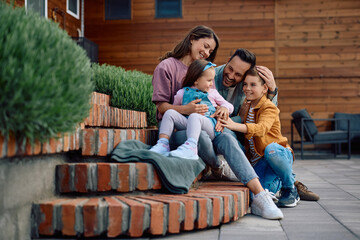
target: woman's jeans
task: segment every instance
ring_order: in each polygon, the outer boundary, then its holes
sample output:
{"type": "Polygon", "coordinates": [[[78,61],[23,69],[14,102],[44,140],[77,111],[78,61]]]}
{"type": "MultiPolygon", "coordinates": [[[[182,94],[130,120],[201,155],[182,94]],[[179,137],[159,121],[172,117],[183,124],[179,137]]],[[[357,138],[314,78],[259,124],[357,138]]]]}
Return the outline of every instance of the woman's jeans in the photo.
{"type": "Polygon", "coordinates": [[[271,192],[276,193],[282,188],[290,188],[294,187],[295,178],[292,171],[293,157],[292,153],[289,149],[282,146],[277,143],[271,143],[265,148],[264,157],[259,160],[255,165],[254,168],[264,189],[267,189],[271,192]]]}

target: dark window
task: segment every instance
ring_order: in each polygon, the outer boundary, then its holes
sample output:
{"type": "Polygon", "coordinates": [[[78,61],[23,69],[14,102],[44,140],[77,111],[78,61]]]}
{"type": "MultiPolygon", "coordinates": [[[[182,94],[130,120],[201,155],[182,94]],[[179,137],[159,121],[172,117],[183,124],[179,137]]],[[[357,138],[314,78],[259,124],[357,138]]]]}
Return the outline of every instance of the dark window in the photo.
{"type": "Polygon", "coordinates": [[[131,19],[131,0],[105,0],[105,19],[108,20],[131,19]]]}
{"type": "Polygon", "coordinates": [[[67,0],[67,13],[78,19],[79,19],[79,0],[67,0]]]}
{"type": "Polygon", "coordinates": [[[28,10],[29,10],[37,12],[42,16],[46,17],[47,19],[47,0],[40,0],[42,1],[36,0],[27,0],[25,3],[27,11],[28,10]]]}
{"type": "Polygon", "coordinates": [[[156,0],[156,18],[181,18],[182,16],[182,0],[156,0]]]}

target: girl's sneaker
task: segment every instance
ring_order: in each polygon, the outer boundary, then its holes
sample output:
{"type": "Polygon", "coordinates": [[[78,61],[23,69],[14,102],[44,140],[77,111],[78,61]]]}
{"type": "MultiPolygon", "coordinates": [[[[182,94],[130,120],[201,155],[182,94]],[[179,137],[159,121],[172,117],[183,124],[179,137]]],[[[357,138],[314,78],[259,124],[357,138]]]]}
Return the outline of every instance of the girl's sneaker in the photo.
{"type": "Polygon", "coordinates": [[[170,156],[184,158],[194,160],[198,160],[199,158],[198,154],[197,153],[197,147],[194,147],[186,141],[186,142],[177,148],[177,149],[170,152],[170,156]]]}
{"type": "Polygon", "coordinates": [[[281,219],[284,217],[282,212],[275,204],[268,190],[266,188],[266,190],[259,193],[255,195],[252,201],[251,208],[251,210],[252,214],[260,216],[267,219],[273,219],[271,220],[281,219]]]}
{"type": "Polygon", "coordinates": [[[153,147],[149,149],[150,151],[155,152],[164,156],[168,156],[170,151],[170,149],[169,144],[167,144],[159,140],[158,140],[157,144],[153,146],[153,147]]]}

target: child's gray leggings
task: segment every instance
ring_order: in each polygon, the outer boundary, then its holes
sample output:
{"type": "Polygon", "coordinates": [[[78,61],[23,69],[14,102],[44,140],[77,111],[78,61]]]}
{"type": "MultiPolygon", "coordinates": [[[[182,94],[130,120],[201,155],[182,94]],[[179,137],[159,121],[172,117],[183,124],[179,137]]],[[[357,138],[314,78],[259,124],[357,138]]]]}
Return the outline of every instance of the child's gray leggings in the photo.
{"type": "Polygon", "coordinates": [[[162,119],[160,127],[159,134],[165,134],[170,137],[175,127],[178,130],[186,130],[187,138],[193,138],[198,140],[201,130],[203,130],[207,132],[211,140],[213,140],[215,136],[214,127],[212,123],[209,118],[204,116],[197,113],[193,113],[187,118],[178,112],[172,109],[168,109],[165,113],[162,119]]]}

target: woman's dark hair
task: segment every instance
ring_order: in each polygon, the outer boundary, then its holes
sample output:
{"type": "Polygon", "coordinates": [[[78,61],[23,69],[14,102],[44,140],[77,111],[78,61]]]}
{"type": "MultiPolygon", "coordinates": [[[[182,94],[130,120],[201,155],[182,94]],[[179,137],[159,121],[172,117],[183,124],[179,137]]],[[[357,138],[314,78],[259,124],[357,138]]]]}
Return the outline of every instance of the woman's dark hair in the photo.
{"type": "Polygon", "coordinates": [[[196,80],[201,77],[204,67],[210,62],[202,59],[200,59],[192,62],[189,67],[186,75],[183,81],[182,87],[189,87],[193,86],[196,80]]]}
{"type": "Polygon", "coordinates": [[[219,44],[219,39],[215,33],[211,28],[205,26],[199,25],[201,26],[197,26],[190,30],[184,39],[176,45],[172,51],[167,52],[164,56],[160,57],[160,61],[161,61],[170,57],[175,57],[173,58],[179,59],[183,57],[189,53],[191,49],[191,40],[196,40],[204,38],[209,38],[214,40],[216,44],[215,48],[210,55],[206,60],[211,61],[213,62],[215,58],[219,44]]]}
{"type": "Polygon", "coordinates": [[[253,67],[251,68],[247,71],[247,75],[258,77],[262,85],[266,84],[265,83],[265,80],[261,77],[259,73],[256,69],[257,68],[253,67]]]}

